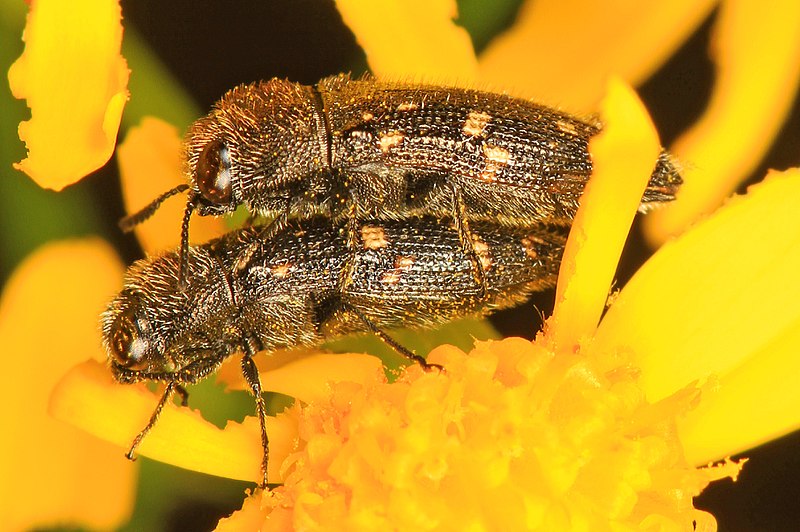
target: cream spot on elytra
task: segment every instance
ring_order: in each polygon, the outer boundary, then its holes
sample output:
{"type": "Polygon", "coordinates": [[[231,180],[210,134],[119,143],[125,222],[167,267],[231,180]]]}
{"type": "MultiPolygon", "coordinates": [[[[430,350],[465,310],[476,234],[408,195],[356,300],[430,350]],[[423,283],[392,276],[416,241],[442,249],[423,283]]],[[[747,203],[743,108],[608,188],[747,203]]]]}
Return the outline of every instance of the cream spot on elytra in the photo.
{"type": "Polygon", "coordinates": [[[557,128],[564,133],[574,136],[578,136],[578,132],[574,124],[566,120],[560,120],[555,123],[557,128]]]}
{"type": "Polygon", "coordinates": [[[481,112],[471,111],[468,116],[463,126],[462,131],[465,135],[477,137],[482,135],[486,127],[491,119],[491,115],[481,112]]]}
{"type": "Polygon", "coordinates": [[[273,266],[270,270],[272,275],[278,278],[284,278],[288,276],[293,268],[293,264],[287,263],[285,264],[273,266]]]}
{"type": "Polygon", "coordinates": [[[476,235],[473,235],[472,239],[473,243],[473,247],[484,271],[488,271],[492,267],[493,263],[488,245],[476,235]]]}
{"type": "Polygon", "coordinates": [[[408,256],[399,256],[395,259],[394,268],[385,272],[381,278],[381,283],[393,285],[398,284],[403,272],[411,268],[415,261],[414,257],[408,256]]]}
{"type": "Polygon", "coordinates": [[[483,155],[485,159],[485,164],[480,176],[481,180],[490,183],[495,181],[497,173],[509,163],[511,159],[509,151],[500,147],[487,144],[483,146],[483,155]]]}
{"type": "Polygon", "coordinates": [[[403,142],[404,136],[401,132],[397,131],[393,131],[386,134],[381,137],[379,142],[380,148],[383,153],[388,153],[390,149],[397,146],[403,142]]]}
{"type": "Polygon", "coordinates": [[[526,254],[530,258],[535,260],[539,258],[539,255],[536,249],[536,245],[541,245],[545,242],[540,238],[534,235],[529,235],[521,239],[521,243],[526,254]]]}
{"type": "Polygon", "coordinates": [[[388,246],[388,242],[383,227],[368,225],[363,225],[361,228],[361,237],[364,249],[380,249],[388,246]]]}

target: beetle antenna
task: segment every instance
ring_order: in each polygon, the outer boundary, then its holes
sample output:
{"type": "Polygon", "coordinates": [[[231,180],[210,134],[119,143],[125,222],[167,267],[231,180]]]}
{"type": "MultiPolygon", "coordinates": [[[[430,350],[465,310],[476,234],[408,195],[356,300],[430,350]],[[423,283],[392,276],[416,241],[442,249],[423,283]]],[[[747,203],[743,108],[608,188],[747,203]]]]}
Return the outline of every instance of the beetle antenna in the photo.
{"type": "Polygon", "coordinates": [[[179,286],[184,288],[189,264],[189,224],[191,215],[197,204],[197,194],[189,194],[181,226],[180,258],[179,275],[179,286]]]}
{"type": "Polygon", "coordinates": [[[186,184],[181,184],[161,194],[145,207],[136,213],[129,215],[121,219],[118,224],[120,228],[123,232],[129,232],[133,230],[135,226],[145,221],[151,217],[165,200],[179,193],[186,191],[190,187],[186,184]]]}

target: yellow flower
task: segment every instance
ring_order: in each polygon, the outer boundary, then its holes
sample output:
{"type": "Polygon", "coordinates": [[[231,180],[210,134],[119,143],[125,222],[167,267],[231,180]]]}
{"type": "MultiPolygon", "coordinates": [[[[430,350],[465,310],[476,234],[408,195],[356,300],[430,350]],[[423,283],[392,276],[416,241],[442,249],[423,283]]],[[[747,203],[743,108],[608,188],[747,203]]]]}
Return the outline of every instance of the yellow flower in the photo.
{"type": "Polygon", "coordinates": [[[685,170],[685,185],[675,205],[656,213],[649,222],[650,233],[654,240],[661,242],[669,235],[678,233],[700,215],[711,212],[726,199],[754,169],[779,132],[796,96],[800,79],[800,3],[789,0],[769,4],[769,8],[754,0],[728,0],[720,3],[718,18],[713,37],[712,52],[717,65],[717,78],[709,105],[701,119],[676,142],[671,151],[688,163],[685,170]]]}
{"type": "Polygon", "coordinates": [[[51,417],[48,413],[49,393],[68,369],[89,357],[101,361],[106,357],[98,341],[97,315],[106,305],[107,299],[120,283],[123,266],[109,246],[98,239],[51,243],[26,259],[7,282],[0,299],[0,336],[3,340],[3,369],[9,376],[0,391],[0,401],[4,406],[4,436],[0,440],[0,460],[3,527],[8,530],[21,530],[60,524],[106,529],[128,520],[132,508],[136,471],[133,465],[122,460],[118,447],[108,444],[51,417]]]}
{"type": "Polygon", "coordinates": [[[43,1],[31,3],[25,34],[26,50],[10,69],[8,75],[13,94],[18,98],[26,99],[31,110],[31,119],[19,125],[19,136],[27,145],[29,157],[14,166],[35,180],[40,186],[60,190],[105,164],[113,152],[124,106],[128,98],[127,85],[129,73],[126,62],[120,54],[122,32],[120,7],[115,0],[82,0],[69,2],[43,1]]]}
{"type": "MultiPolygon", "coordinates": [[[[689,526],[713,529],[714,518],[692,508],[690,499],[714,479],[736,475],[738,464],[699,467],[797,428],[796,362],[791,355],[798,343],[797,240],[791,207],[797,204],[798,171],[777,175],[659,252],[620,293],[598,326],[615,266],[632,212],[608,207],[636,203],[637,185],[585,202],[571,239],[587,241],[575,258],[565,257],[556,313],[535,343],[518,340],[481,344],[469,356],[445,346],[430,355],[447,366],[447,374],[426,374],[412,367],[389,385],[376,358],[363,355],[276,356],[258,361],[265,388],[294,396],[300,402],[270,421],[270,478],[285,482],[275,492],[257,492],[220,528],[301,527],[317,523],[372,528],[382,525],[444,528],[533,526],[576,529],[689,526]],[[754,294],[780,316],[752,316],[754,294]]],[[[491,86],[582,112],[593,112],[612,74],[637,84],[663,62],[717,3],[683,2],[643,7],[621,2],[577,6],[545,1],[527,2],[516,24],[476,59],[464,32],[452,23],[454,2],[339,2],[338,8],[363,45],[374,73],[491,86]]],[[[753,1],[727,0],[719,3],[715,52],[720,76],[706,117],[674,149],[688,165],[687,185],[679,201],[656,215],[651,230],[657,240],[678,232],[699,213],[712,211],[751,169],[780,127],[800,76],[798,5],[787,0],[767,11],[753,1]]],[[[59,188],[104,163],[114,142],[124,99],[124,62],[113,53],[98,56],[91,88],[54,107],[52,80],[32,75],[41,58],[69,63],[51,50],[35,55],[34,14],[29,18],[27,58],[11,73],[17,94],[28,93],[34,119],[24,132],[30,155],[20,166],[48,186],[59,188]],[[59,152],[63,131],[46,125],[64,123],[87,126],[88,150],[77,144],[59,152]],[[38,110],[60,107],[74,114],[37,125],[38,110]]],[[[96,361],[65,368],[96,349],[97,341],[61,344],[56,365],[43,353],[35,377],[43,395],[62,372],[67,372],[50,397],[52,414],[116,444],[123,470],[131,471],[120,455],[151,414],[156,398],[143,386],[115,386],[104,364],[96,361]]],[[[141,443],[141,454],[198,471],[250,481],[259,479],[260,446],[256,419],[218,429],[193,412],[168,405],[157,428],[141,443]]],[[[146,121],[119,150],[128,205],[133,210],[171,185],[162,176],[181,182],[176,154],[177,132],[161,122],[146,121]]],[[[45,473],[52,487],[47,512],[19,511],[18,526],[69,520],[100,527],[111,526],[125,515],[131,479],[98,458],[96,469],[119,477],[109,512],[98,517],[69,497],[79,491],[59,482],[79,476],[58,468],[87,458],[70,449],[70,460],[54,460],[45,473]]],[[[620,119],[611,103],[606,134],[592,149],[597,173],[614,175],[647,176],[633,168],[632,152],[652,162],[647,147],[631,149],[632,138],[653,138],[647,127],[620,119]],[[615,123],[628,141],[612,140],[615,123]]],[[[0,331],[18,331],[19,338],[46,337],[39,317],[21,312],[21,301],[47,301],[42,294],[11,298],[9,287],[3,295],[0,331]]],[[[181,206],[175,203],[169,220],[141,225],[139,235],[148,251],[174,246],[181,206]]],[[[106,276],[118,280],[118,266],[98,258],[100,272],[76,269],[67,284],[79,290],[106,276]]],[[[55,451],[12,448],[4,455],[26,465],[55,451]]],[[[85,316],[71,298],[61,298],[68,307],[48,315],[85,316]]],[[[221,231],[212,219],[210,228],[190,232],[197,242],[221,231]]],[[[220,372],[231,387],[242,386],[235,368],[220,372]]],[[[53,260],[95,261],[70,250],[53,260]]],[[[602,190],[609,180],[597,177],[587,191],[602,190]]],[[[118,14],[105,24],[119,35],[118,14]]],[[[26,422],[50,431],[39,417],[26,422]]],[[[39,255],[26,268],[46,263],[39,255]]]]}
{"type": "MultiPolygon", "coordinates": [[[[4,346],[4,368],[13,375],[2,389],[0,398],[7,407],[7,426],[14,434],[1,439],[2,512],[4,529],[17,530],[61,525],[108,529],[117,527],[131,518],[139,467],[123,459],[123,450],[51,417],[49,394],[72,366],[90,359],[106,371],[97,318],[121,283],[123,265],[110,245],[98,237],[50,243],[30,254],[6,281],[0,300],[0,333],[4,346]]],[[[43,187],[61,189],[106,163],[114,149],[122,110],[127,99],[128,68],[119,52],[122,32],[118,2],[96,1],[71,2],[39,1],[30,6],[25,33],[26,51],[9,70],[9,81],[15,96],[27,98],[32,120],[19,125],[20,137],[28,144],[28,158],[17,165],[43,187]]],[[[165,126],[148,121],[142,126],[151,133],[144,142],[131,135],[142,170],[178,183],[182,181],[178,156],[179,138],[174,128],[164,133],[165,126]]],[[[141,239],[153,249],[175,247],[179,235],[171,229],[181,222],[182,206],[169,204],[158,216],[171,228],[154,234],[153,227],[144,228],[141,239]]],[[[207,239],[221,232],[221,220],[203,220],[195,224],[193,238],[207,239]]],[[[132,201],[147,202],[162,185],[149,178],[152,189],[138,188],[147,200],[134,197],[132,201]]]]}

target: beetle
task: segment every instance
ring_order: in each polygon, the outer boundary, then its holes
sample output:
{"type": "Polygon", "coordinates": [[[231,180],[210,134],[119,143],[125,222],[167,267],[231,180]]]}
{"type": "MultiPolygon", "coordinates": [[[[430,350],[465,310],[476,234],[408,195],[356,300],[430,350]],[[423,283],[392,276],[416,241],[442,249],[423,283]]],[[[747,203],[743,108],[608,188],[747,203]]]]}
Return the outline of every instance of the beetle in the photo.
{"type": "MultiPolygon", "coordinates": [[[[598,120],[584,119],[520,98],[478,90],[379,80],[369,77],[355,79],[343,74],[323,79],[312,87],[277,78],[236,87],[225,94],[208,114],[191,125],[184,140],[184,171],[190,181],[158,197],[146,208],[120,222],[126,230],[147,218],[169,196],[189,189],[186,213],[181,233],[183,254],[188,246],[188,219],[194,209],[201,215],[222,215],[244,205],[252,214],[275,217],[267,232],[279,230],[292,217],[306,218],[319,214],[350,221],[348,249],[354,249],[356,219],[394,219],[423,214],[454,219],[462,245],[472,258],[475,278],[482,287],[480,261],[471,243],[470,223],[476,220],[494,220],[506,226],[530,226],[540,222],[569,225],[577,209],[579,198],[593,168],[587,144],[602,128],[598,120]]],[[[682,182],[678,165],[666,151],[661,152],[643,196],[640,211],[671,200],[682,182]]]]}
{"type": "Polygon", "coordinates": [[[129,267],[122,290],[111,302],[102,317],[103,338],[114,378],[122,384],[158,380],[167,386],[147,426],[136,436],[127,455],[132,460],[136,447],[156,423],[161,411],[177,391],[186,402],[185,384],[193,384],[214,372],[231,355],[242,352],[242,372],[256,400],[263,448],[263,487],[267,482],[268,447],[265,406],[258,372],[253,357],[258,351],[319,344],[351,333],[372,332],[408,358],[428,368],[438,368],[401,346],[384,331],[399,327],[425,328],[435,326],[457,318],[483,314],[523,302],[531,292],[554,286],[565,241],[565,231],[550,227],[504,228],[495,222],[476,222],[471,233],[485,276],[485,291],[473,283],[471,257],[463,251],[455,225],[430,216],[396,221],[372,220],[358,222],[353,277],[346,286],[338,281],[351,256],[345,245],[347,222],[321,217],[292,221],[267,239],[257,226],[236,230],[214,241],[188,249],[189,274],[183,287],[178,275],[179,251],[140,260],[129,267]]]}

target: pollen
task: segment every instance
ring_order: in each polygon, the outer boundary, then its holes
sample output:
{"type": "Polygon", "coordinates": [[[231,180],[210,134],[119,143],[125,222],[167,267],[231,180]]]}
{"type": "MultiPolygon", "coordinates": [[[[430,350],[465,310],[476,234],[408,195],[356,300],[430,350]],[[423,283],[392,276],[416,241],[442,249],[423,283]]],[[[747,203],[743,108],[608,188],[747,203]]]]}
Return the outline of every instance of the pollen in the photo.
{"type": "Polygon", "coordinates": [[[692,507],[692,499],[709,481],[726,476],[725,467],[696,469],[684,459],[674,428],[675,419],[691,408],[700,391],[688,388],[659,403],[647,403],[638,385],[639,372],[608,364],[612,358],[581,350],[561,357],[541,345],[517,338],[496,342],[480,342],[469,355],[450,345],[437,348],[427,358],[448,368],[445,373],[426,372],[412,365],[393,384],[375,372],[361,382],[330,384],[328,394],[293,412],[300,436],[286,463],[292,464],[284,484],[258,501],[276,530],[288,522],[318,529],[348,529],[463,530],[527,528],[544,530],[593,529],[637,530],[658,522],[662,528],[691,530],[694,522],[714,519],[692,507]]]}

